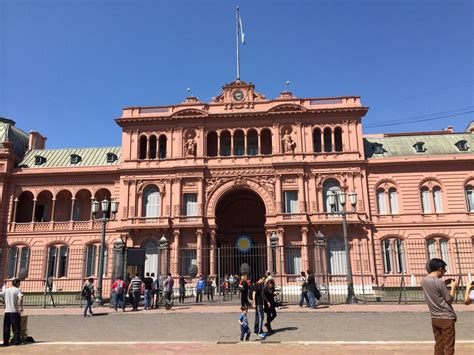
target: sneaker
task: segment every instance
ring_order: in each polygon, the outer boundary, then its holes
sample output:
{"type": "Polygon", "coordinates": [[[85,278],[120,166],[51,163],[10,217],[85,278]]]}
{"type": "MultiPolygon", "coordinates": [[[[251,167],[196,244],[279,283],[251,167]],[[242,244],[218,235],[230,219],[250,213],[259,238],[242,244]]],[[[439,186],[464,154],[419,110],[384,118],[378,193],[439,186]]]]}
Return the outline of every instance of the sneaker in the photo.
{"type": "Polygon", "coordinates": [[[266,334],[264,333],[259,333],[258,336],[263,339],[264,338],[266,338],[266,334]]]}

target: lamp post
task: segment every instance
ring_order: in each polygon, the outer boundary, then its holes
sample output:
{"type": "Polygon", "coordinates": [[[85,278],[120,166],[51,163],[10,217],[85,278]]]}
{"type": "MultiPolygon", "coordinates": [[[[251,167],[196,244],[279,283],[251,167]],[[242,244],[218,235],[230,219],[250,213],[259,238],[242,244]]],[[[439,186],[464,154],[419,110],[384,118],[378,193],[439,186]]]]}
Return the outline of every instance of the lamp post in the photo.
{"type": "MultiPolygon", "coordinates": [[[[159,245],[161,253],[161,259],[162,261],[163,253],[167,250],[169,245],[166,236],[163,234],[159,241],[159,245]]],[[[165,255],[166,258],[164,264],[165,270],[164,274],[166,275],[168,272],[168,262],[166,254],[165,255]]],[[[160,263],[162,262],[161,260],[160,263]]]]}
{"type": "MultiPolygon", "coordinates": [[[[107,218],[107,212],[110,204],[111,208],[111,212],[114,217],[118,210],[118,206],[119,202],[115,200],[109,201],[105,198],[100,204],[102,209],[102,216],[100,219],[102,225],[101,244],[99,252],[98,282],[96,296],[94,304],[102,306],[103,305],[102,290],[103,279],[104,263],[105,242],[106,228],[107,223],[110,219],[107,218]]],[[[97,200],[93,200],[92,205],[92,211],[94,219],[99,210],[99,203],[97,200]]]]}
{"type": "MultiPolygon", "coordinates": [[[[357,302],[354,291],[353,278],[351,262],[349,245],[347,229],[348,229],[346,215],[347,215],[346,206],[346,192],[342,191],[337,193],[331,192],[328,196],[330,205],[333,210],[336,205],[336,197],[342,207],[342,211],[337,211],[334,213],[340,214],[342,217],[344,244],[346,257],[347,271],[347,289],[348,287],[346,302],[348,304],[353,304],[357,302]]],[[[357,200],[357,194],[354,192],[350,192],[349,197],[350,201],[353,211],[355,211],[357,200]]]]}
{"type": "Polygon", "coordinates": [[[272,268],[274,273],[276,273],[276,250],[278,246],[278,243],[279,239],[276,233],[274,232],[273,231],[270,237],[270,243],[272,250],[273,253],[272,258],[272,268]]]}

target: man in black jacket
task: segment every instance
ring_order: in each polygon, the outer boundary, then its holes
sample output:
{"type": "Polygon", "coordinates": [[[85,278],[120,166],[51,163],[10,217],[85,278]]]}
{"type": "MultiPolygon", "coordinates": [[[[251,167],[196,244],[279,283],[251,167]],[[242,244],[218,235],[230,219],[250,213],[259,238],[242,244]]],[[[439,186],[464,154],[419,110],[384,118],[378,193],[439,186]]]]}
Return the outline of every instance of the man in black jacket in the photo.
{"type": "Polygon", "coordinates": [[[255,318],[254,329],[254,333],[258,335],[261,338],[265,338],[266,334],[263,332],[264,318],[264,308],[265,298],[263,290],[264,290],[264,285],[266,277],[265,275],[261,275],[258,281],[254,284],[252,292],[253,292],[253,305],[256,311],[255,318]]]}
{"type": "Polygon", "coordinates": [[[317,305],[316,296],[317,290],[316,283],[314,275],[310,269],[306,272],[308,273],[307,284],[307,290],[309,301],[309,308],[315,309],[317,305]]]}

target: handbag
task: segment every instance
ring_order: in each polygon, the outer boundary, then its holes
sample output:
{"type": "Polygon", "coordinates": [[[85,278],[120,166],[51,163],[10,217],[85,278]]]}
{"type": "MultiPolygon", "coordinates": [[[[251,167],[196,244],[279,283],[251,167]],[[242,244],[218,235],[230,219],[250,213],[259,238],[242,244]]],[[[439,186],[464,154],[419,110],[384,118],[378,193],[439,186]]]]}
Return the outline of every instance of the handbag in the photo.
{"type": "Polygon", "coordinates": [[[318,301],[320,300],[322,295],[319,289],[317,288],[315,288],[315,297],[318,301]]]}

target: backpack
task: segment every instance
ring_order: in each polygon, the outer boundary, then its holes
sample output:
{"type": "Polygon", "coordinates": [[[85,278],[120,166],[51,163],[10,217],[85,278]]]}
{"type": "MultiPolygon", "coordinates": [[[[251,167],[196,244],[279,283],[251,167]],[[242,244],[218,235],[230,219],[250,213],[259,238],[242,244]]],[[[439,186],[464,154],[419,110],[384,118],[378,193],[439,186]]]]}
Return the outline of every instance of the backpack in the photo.
{"type": "Polygon", "coordinates": [[[81,293],[82,298],[86,299],[87,298],[90,296],[90,288],[86,285],[84,285],[82,290],[81,293]]]}
{"type": "Polygon", "coordinates": [[[115,287],[115,291],[117,294],[121,294],[124,293],[124,282],[122,281],[118,283],[116,289],[115,287]]]}

